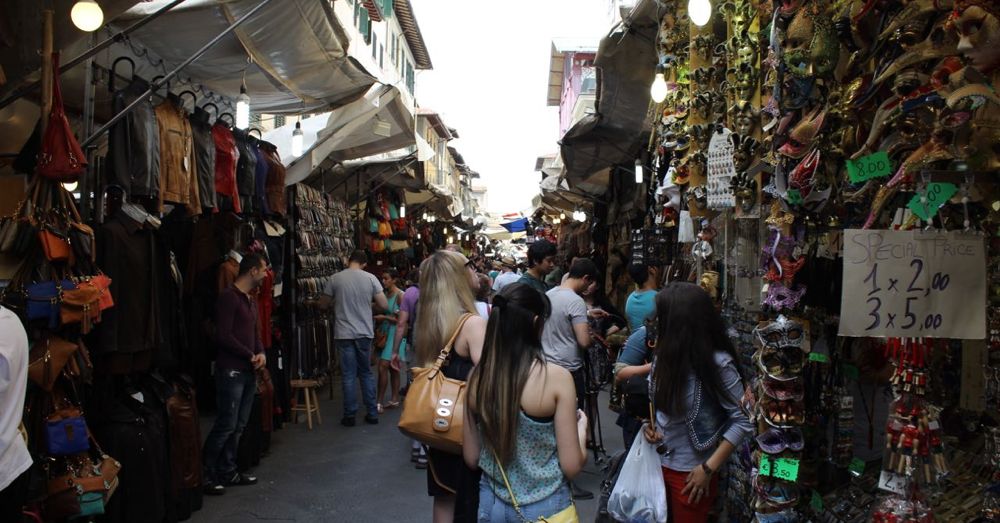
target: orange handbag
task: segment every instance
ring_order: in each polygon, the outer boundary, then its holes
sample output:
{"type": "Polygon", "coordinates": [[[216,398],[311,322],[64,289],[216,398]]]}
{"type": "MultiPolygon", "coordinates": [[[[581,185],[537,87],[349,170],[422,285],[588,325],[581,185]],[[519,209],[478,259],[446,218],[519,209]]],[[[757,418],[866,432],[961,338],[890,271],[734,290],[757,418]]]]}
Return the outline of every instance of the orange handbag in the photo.
{"type": "Polygon", "coordinates": [[[81,333],[85,334],[89,333],[94,323],[100,322],[100,299],[101,291],[94,286],[86,285],[80,285],[75,289],[62,291],[62,298],[60,308],[60,317],[63,325],[79,323],[81,327],[81,333]]]}
{"type": "Polygon", "coordinates": [[[102,312],[110,308],[114,305],[113,297],[110,290],[111,278],[102,273],[87,278],[79,283],[77,287],[92,287],[98,291],[99,310],[102,312]]]}
{"type": "Polygon", "coordinates": [[[441,370],[451,351],[454,343],[467,320],[475,315],[465,314],[461,318],[453,334],[430,368],[412,368],[413,380],[405,397],[404,406],[398,426],[399,430],[407,436],[437,449],[455,454],[461,454],[462,448],[466,385],[465,381],[445,377],[441,370]]]}
{"type": "Polygon", "coordinates": [[[69,260],[71,255],[71,248],[67,236],[50,226],[46,225],[39,230],[38,235],[39,242],[42,246],[46,259],[53,262],[64,262],[69,260]]]}

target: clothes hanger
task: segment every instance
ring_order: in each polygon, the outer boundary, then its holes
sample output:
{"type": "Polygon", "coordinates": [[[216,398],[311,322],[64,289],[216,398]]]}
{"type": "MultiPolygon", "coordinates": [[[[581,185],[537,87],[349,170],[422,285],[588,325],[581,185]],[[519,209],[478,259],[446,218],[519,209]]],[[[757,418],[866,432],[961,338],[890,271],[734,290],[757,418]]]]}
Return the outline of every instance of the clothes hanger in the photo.
{"type": "Polygon", "coordinates": [[[219,111],[217,106],[213,103],[210,102],[203,105],[202,109],[207,112],[209,107],[212,107],[213,113],[209,116],[214,116],[214,118],[209,118],[208,121],[214,123],[218,118],[219,111]]]}
{"type": "Polygon", "coordinates": [[[231,129],[234,125],[234,118],[232,114],[228,112],[224,112],[218,115],[218,121],[224,121],[231,129]],[[229,120],[227,121],[223,120],[223,117],[227,117],[228,115],[229,120]]]}
{"type": "MultiPolygon", "coordinates": [[[[186,95],[190,95],[192,99],[192,113],[197,109],[197,97],[195,93],[191,90],[185,90],[180,92],[176,97],[180,100],[186,95]]],[[[183,107],[183,104],[180,105],[183,107]]]]}
{"type": "Polygon", "coordinates": [[[135,79],[135,62],[130,57],[122,56],[117,59],[112,63],[108,85],[110,93],[115,91],[115,87],[114,87],[117,74],[116,70],[120,62],[125,61],[131,64],[130,79],[135,79]]]}

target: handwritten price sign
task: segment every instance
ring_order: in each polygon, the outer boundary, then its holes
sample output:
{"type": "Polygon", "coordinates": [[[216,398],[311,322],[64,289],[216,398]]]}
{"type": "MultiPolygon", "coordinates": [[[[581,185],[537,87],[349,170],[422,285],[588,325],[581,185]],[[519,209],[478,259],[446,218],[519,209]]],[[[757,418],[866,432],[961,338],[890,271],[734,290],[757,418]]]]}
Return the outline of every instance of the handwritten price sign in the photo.
{"type": "Polygon", "coordinates": [[[986,276],[984,242],[981,236],[957,232],[943,232],[864,230],[851,229],[844,232],[844,273],[839,334],[843,336],[888,337],[929,337],[967,339],[981,339],[985,337],[986,276]]]}
{"type": "Polygon", "coordinates": [[[865,156],[855,160],[847,160],[846,165],[849,178],[852,183],[857,183],[880,177],[884,177],[890,175],[893,169],[891,161],[889,160],[887,152],[881,151],[871,155],[865,156]]]}
{"type": "Polygon", "coordinates": [[[798,459],[786,458],[773,458],[766,454],[761,454],[758,470],[758,475],[777,478],[789,482],[796,482],[798,477],[800,463],[798,459]]]}
{"type": "Polygon", "coordinates": [[[951,183],[930,183],[927,187],[926,191],[913,197],[908,204],[908,208],[922,220],[927,221],[932,217],[937,214],[938,210],[957,192],[957,187],[951,183]]]}

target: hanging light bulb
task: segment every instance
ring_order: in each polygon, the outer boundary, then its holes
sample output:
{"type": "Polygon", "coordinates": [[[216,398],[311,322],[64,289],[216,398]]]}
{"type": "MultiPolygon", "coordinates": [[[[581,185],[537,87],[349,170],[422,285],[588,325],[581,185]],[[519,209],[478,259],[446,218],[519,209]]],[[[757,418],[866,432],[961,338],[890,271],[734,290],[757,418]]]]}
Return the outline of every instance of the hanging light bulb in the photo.
{"type": "Polygon", "coordinates": [[[561,212],[559,216],[560,221],[561,220],[563,220],[567,217],[566,216],[564,212],[561,212]]]}
{"type": "Polygon", "coordinates": [[[708,23],[712,14],[712,8],[710,0],[689,0],[687,11],[692,23],[700,27],[708,23]]]}
{"type": "Polygon", "coordinates": [[[658,104],[664,101],[668,93],[668,86],[665,79],[665,66],[661,65],[657,65],[654,80],[650,88],[650,94],[653,101],[658,104]]]}
{"type": "Polygon", "coordinates": [[[245,84],[242,84],[240,88],[240,93],[237,98],[236,109],[235,127],[242,129],[246,129],[249,127],[250,107],[250,98],[247,93],[245,84]]]}
{"type": "Polygon", "coordinates": [[[406,216],[406,210],[405,203],[400,205],[399,212],[399,217],[401,218],[405,218],[406,216]]]}
{"type": "Polygon", "coordinates": [[[643,164],[641,159],[636,159],[635,164],[635,184],[642,184],[644,179],[643,170],[643,164]]]}
{"type": "Polygon", "coordinates": [[[421,233],[417,233],[416,238],[418,240],[420,240],[422,237],[421,233]]]}
{"type": "Polygon", "coordinates": [[[292,133],[292,139],[291,143],[292,153],[293,157],[300,157],[303,153],[303,145],[304,138],[301,126],[301,120],[296,122],[295,128],[292,133]]]}
{"type": "Polygon", "coordinates": [[[426,212],[423,212],[422,216],[422,220],[427,222],[428,216],[426,212]]]}
{"type": "Polygon", "coordinates": [[[74,181],[75,182],[71,182],[63,183],[62,185],[65,190],[71,193],[75,192],[77,190],[78,186],[78,182],[74,181]]]}
{"type": "Polygon", "coordinates": [[[73,24],[82,31],[91,32],[100,28],[103,23],[103,12],[99,4],[94,0],[79,0],[73,6],[70,13],[73,24]]]}

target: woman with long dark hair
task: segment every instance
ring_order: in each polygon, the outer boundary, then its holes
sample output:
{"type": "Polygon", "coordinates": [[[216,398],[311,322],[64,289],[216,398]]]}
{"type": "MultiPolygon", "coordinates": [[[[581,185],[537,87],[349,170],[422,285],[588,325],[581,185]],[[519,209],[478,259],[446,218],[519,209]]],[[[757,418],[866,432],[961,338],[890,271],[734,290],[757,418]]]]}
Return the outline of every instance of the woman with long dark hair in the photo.
{"type": "Polygon", "coordinates": [[[675,281],[658,293],[655,300],[657,329],[656,354],[651,375],[651,396],[656,410],[656,429],[647,428],[645,435],[648,441],[658,444],[668,500],[671,521],[693,523],[706,522],[717,493],[717,478],[715,474],[734,450],[754,430],[747,413],[739,406],[744,393],[744,384],[738,368],[735,350],[726,333],[724,323],[708,294],[698,285],[675,281]]]}
{"type": "Polygon", "coordinates": [[[507,286],[495,297],[480,361],[470,377],[467,404],[467,417],[464,427],[463,454],[467,465],[482,469],[478,521],[523,523],[553,516],[572,507],[572,497],[568,481],[581,470],[586,460],[587,417],[577,409],[575,384],[569,371],[553,363],[546,363],[541,344],[541,334],[549,313],[548,298],[526,284],[514,283],[507,286]]]}

